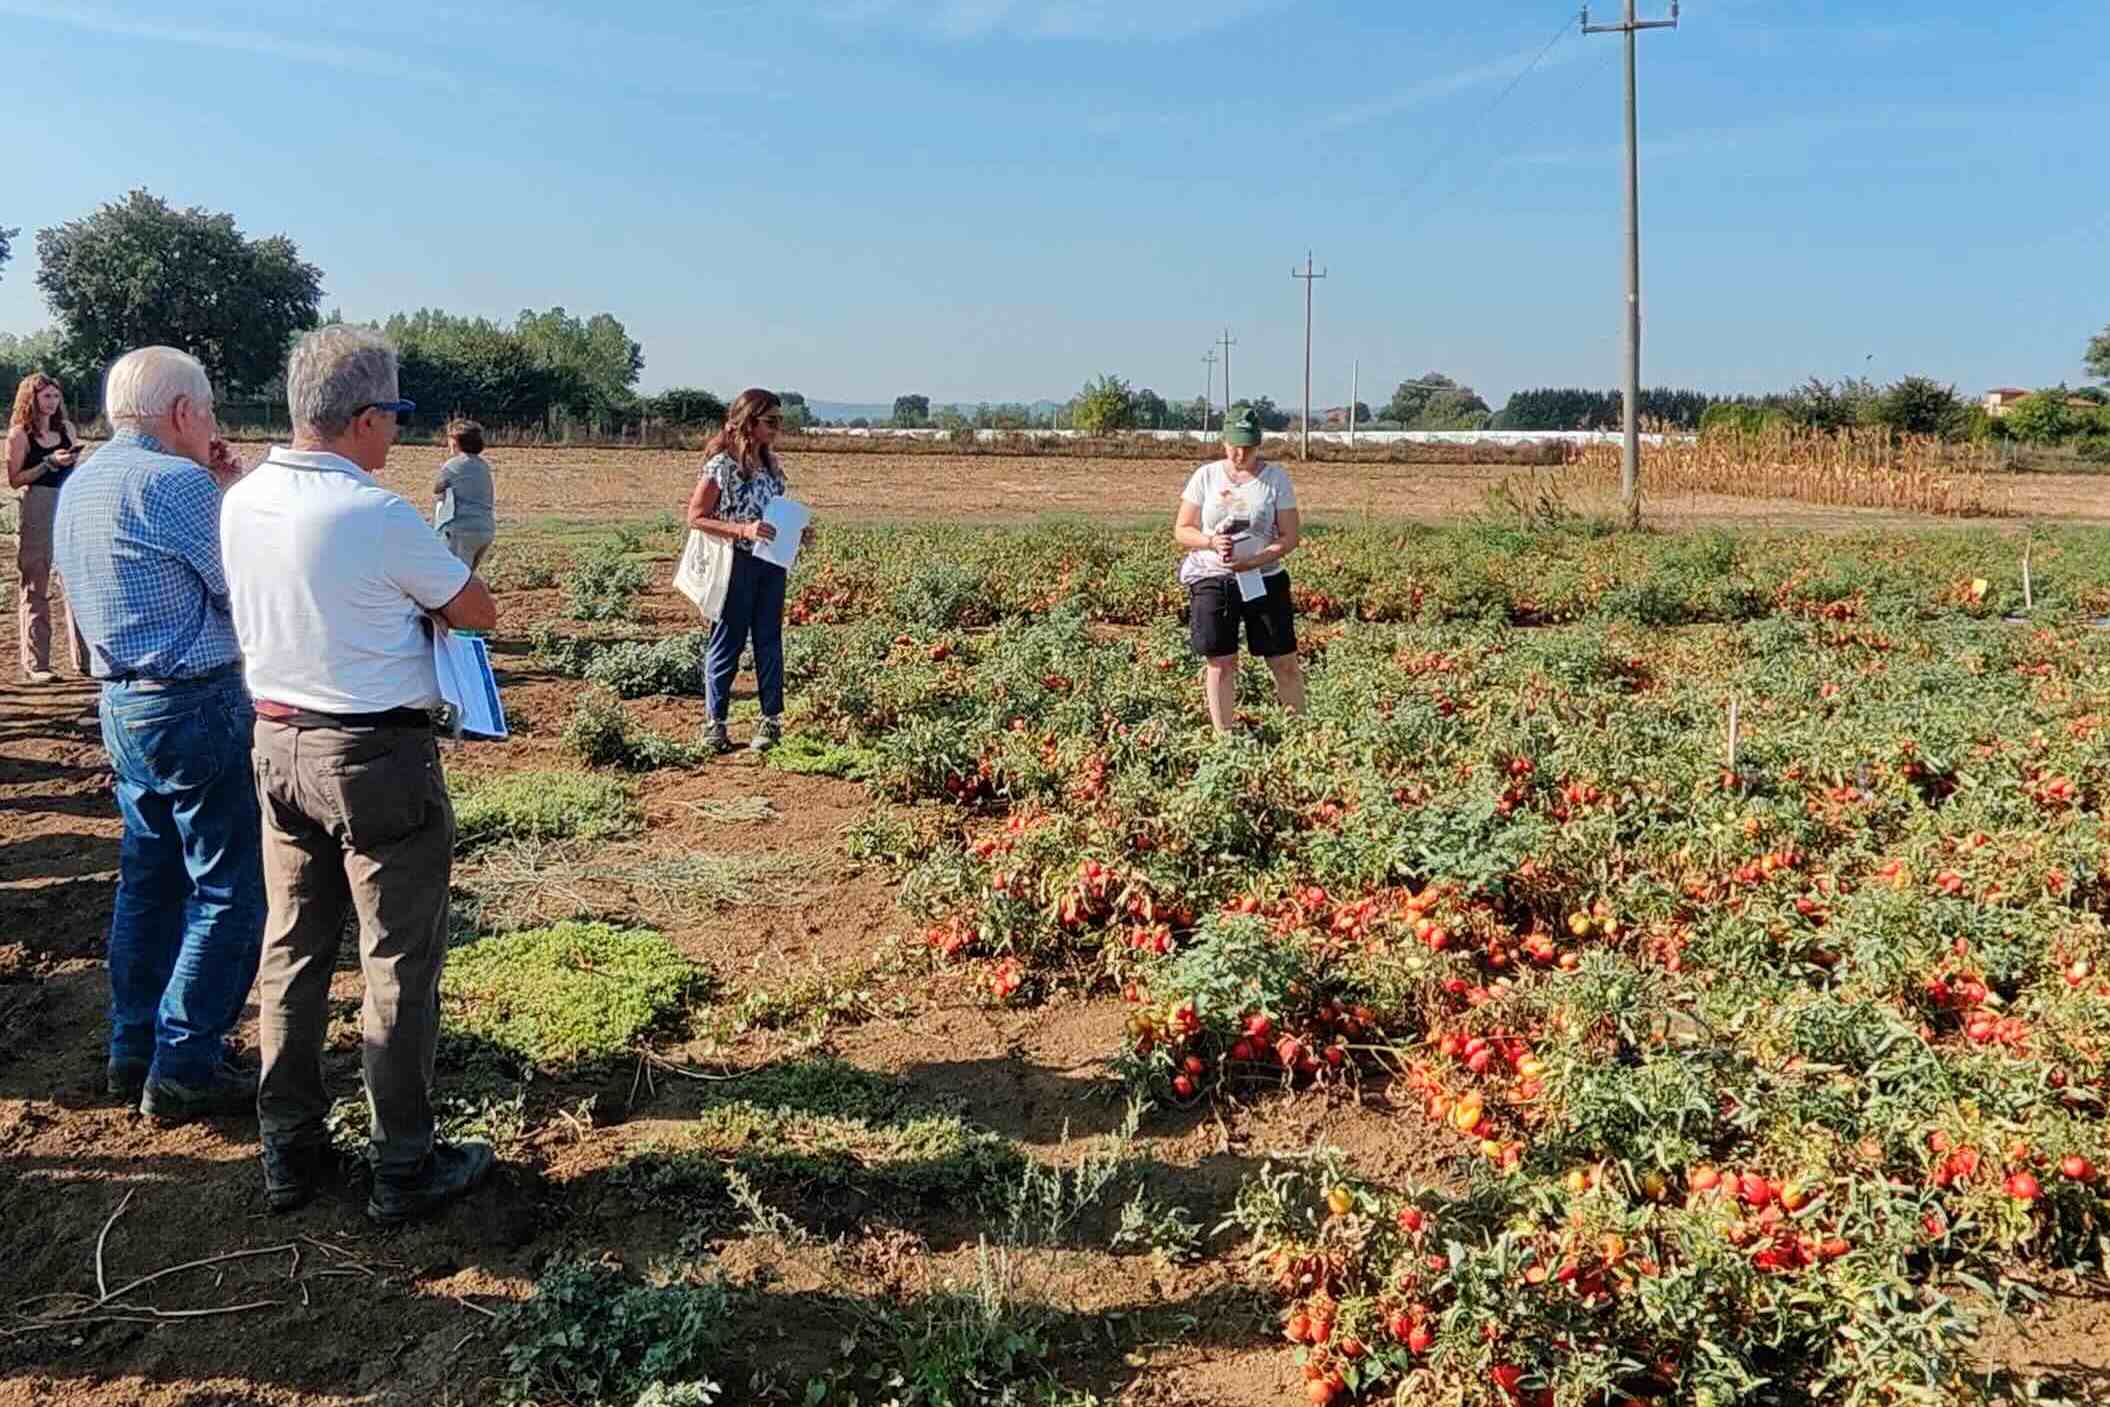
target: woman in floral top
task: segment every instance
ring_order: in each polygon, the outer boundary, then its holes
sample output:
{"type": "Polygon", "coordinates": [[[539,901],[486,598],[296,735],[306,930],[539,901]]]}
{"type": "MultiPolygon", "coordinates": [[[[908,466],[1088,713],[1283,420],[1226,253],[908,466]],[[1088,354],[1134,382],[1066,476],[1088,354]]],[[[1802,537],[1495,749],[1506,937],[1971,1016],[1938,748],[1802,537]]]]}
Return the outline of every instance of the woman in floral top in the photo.
{"type": "Polygon", "coordinates": [[[707,459],[687,507],[690,527],[731,541],[733,568],[723,608],[711,632],[704,669],[709,745],[722,754],[733,748],[726,728],[731,691],[741,656],[751,637],[762,720],[750,747],[764,752],[780,741],[783,700],[783,656],[782,627],[787,575],[781,567],[753,556],[755,543],[774,540],[774,526],[761,520],[771,501],[785,494],[785,479],[772,447],[782,427],[781,398],[767,390],[748,389],[735,398],[720,432],[706,446],[707,459]]]}

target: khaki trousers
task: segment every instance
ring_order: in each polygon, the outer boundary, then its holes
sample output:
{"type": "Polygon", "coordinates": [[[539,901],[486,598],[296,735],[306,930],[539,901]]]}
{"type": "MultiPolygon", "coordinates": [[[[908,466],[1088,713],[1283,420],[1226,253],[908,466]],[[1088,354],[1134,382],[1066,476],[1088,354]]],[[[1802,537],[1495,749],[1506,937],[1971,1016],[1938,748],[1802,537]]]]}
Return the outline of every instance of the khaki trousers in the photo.
{"type": "MultiPolygon", "coordinates": [[[[49,671],[52,635],[50,582],[52,575],[55,518],[60,489],[33,483],[22,491],[18,505],[18,638],[20,670],[25,674],[49,671]]],[[[87,647],[74,624],[68,600],[65,610],[66,627],[76,672],[86,677],[90,672],[87,647]]]]}
{"type": "Polygon", "coordinates": [[[356,914],[365,990],[363,1008],[364,1079],[371,1117],[371,1146],[376,1172],[399,1175],[413,1171],[432,1145],[434,1126],[431,1097],[455,824],[434,737],[428,728],[299,728],[259,718],[255,726],[253,760],[263,825],[263,871],[268,908],[259,978],[262,1073],[258,1101],[261,1135],[274,1146],[321,1142],[329,1106],[321,1062],[328,1024],[330,982],[348,915],[356,914]]]}

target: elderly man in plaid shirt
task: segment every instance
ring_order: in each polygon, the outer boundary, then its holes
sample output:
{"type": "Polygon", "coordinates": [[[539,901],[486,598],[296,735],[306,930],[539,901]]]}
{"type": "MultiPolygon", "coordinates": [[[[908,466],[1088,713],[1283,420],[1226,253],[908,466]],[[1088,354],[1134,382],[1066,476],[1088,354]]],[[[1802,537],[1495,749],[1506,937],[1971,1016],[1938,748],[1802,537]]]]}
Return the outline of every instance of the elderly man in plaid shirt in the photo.
{"type": "Polygon", "coordinates": [[[103,693],[99,715],[124,827],[108,954],[111,988],[107,1082],[110,1093],[139,1098],[142,1112],[164,1121],[253,1112],[257,1077],[234,1066],[226,1043],[257,973],[264,916],[260,813],[249,754],[254,712],[244,683],[220,549],[221,490],[209,472],[216,428],[210,382],[200,363],[174,348],[150,347],[126,354],[107,374],[105,408],[113,438],[71,476],[58,507],[54,552],[103,693]]]}

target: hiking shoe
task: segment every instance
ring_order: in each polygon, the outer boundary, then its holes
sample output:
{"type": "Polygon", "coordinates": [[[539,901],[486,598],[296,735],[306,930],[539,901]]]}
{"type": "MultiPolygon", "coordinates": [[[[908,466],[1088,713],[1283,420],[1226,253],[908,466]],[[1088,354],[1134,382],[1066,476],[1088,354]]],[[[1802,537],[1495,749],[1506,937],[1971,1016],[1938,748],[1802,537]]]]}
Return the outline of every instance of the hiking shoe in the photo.
{"type": "Polygon", "coordinates": [[[750,744],[750,750],[759,753],[766,752],[777,746],[781,741],[781,724],[776,718],[763,718],[750,744]]]}
{"type": "Polygon", "coordinates": [[[478,1140],[455,1144],[438,1140],[413,1174],[391,1177],[376,1171],[367,1208],[369,1219],[389,1227],[433,1212],[466,1193],[489,1174],[497,1161],[491,1144],[478,1140]]]}
{"type": "Polygon", "coordinates": [[[255,1114],[258,1082],[256,1073],[224,1064],[216,1068],[208,1081],[201,1084],[191,1084],[149,1076],[144,1080],[139,1108],[141,1113],[164,1123],[179,1123],[195,1118],[234,1114],[255,1114]]]}
{"type": "Polygon", "coordinates": [[[327,1142],[276,1144],[267,1141],[262,1145],[261,1157],[264,1173],[266,1202],[272,1213],[287,1213],[308,1205],[320,1191],[321,1183],[336,1170],[337,1162],[334,1148],[327,1142]]]}
{"type": "Polygon", "coordinates": [[[141,1098],[150,1067],[150,1061],[143,1059],[112,1059],[106,1065],[106,1092],[135,1102],[141,1098]]]}
{"type": "Polygon", "coordinates": [[[734,745],[730,738],[726,724],[722,722],[714,722],[707,727],[704,736],[704,746],[715,754],[724,755],[734,751],[734,745]]]}

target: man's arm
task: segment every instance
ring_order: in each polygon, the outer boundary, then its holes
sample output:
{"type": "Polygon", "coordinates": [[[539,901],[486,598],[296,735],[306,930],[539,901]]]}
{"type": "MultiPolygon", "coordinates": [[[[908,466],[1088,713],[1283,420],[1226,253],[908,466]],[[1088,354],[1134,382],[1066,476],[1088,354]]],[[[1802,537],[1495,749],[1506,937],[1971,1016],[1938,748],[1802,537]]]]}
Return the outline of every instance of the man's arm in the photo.
{"type": "Polygon", "coordinates": [[[434,613],[451,628],[484,631],[494,630],[498,619],[497,603],[491,591],[481,578],[472,574],[468,582],[456,596],[434,613]]]}

